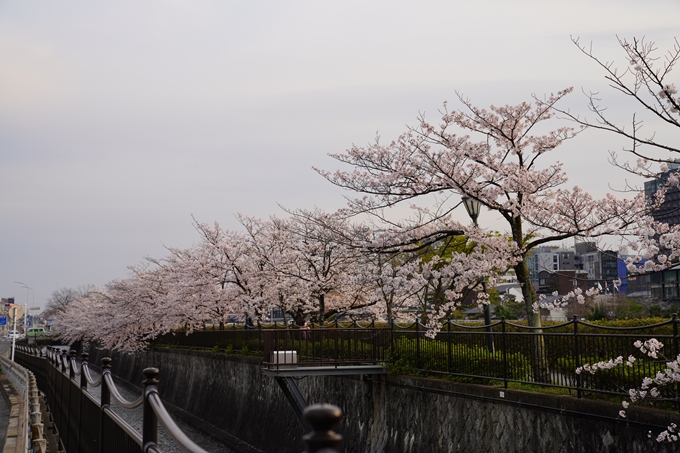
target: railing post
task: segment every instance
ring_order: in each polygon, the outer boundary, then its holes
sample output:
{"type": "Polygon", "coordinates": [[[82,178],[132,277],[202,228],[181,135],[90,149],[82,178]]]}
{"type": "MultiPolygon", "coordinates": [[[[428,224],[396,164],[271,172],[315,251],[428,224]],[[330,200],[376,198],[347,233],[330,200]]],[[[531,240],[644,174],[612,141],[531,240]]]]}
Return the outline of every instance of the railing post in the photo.
{"type": "Polygon", "coordinates": [[[395,325],[394,320],[390,320],[389,325],[388,323],[389,331],[389,346],[391,355],[392,355],[396,352],[394,348],[395,341],[394,337],[394,333],[395,325]]]}
{"type": "Polygon", "coordinates": [[[89,355],[88,353],[81,353],[81,366],[80,383],[79,406],[79,417],[78,430],[78,451],[80,451],[81,445],[81,440],[83,436],[82,421],[82,417],[84,405],[84,401],[85,397],[84,392],[87,391],[87,380],[85,372],[85,368],[87,367],[89,355]]]}
{"type": "Polygon", "coordinates": [[[104,375],[111,373],[111,365],[112,359],[108,357],[104,357],[102,360],[101,372],[102,370],[101,395],[100,399],[101,407],[99,435],[99,453],[105,453],[105,425],[106,415],[104,411],[110,406],[110,391],[104,375]]]}
{"type": "Polygon", "coordinates": [[[142,371],[146,378],[143,383],[144,387],[143,425],[142,432],[142,451],[146,452],[149,447],[157,444],[157,417],[149,401],[149,395],[153,390],[157,390],[159,382],[157,378],[159,371],[157,368],[146,368],[142,371]]]}
{"type": "Polygon", "coordinates": [[[76,351],[74,350],[70,350],[68,359],[69,367],[69,379],[72,379],[71,380],[75,378],[75,373],[74,366],[76,351]]]}
{"type": "Polygon", "coordinates": [[[303,436],[306,447],[305,453],[325,453],[340,452],[342,440],[342,436],[332,430],[339,422],[342,416],[341,410],[336,406],[328,404],[317,404],[308,407],[304,410],[303,415],[305,419],[312,429],[310,433],[303,436]]]}
{"type": "Polygon", "coordinates": [[[420,370],[420,343],[419,326],[419,322],[416,318],[415,324],[416,340],[416,368],[420,370]]]}
{"type": "Polygon", "coordinates": [[[451,373],[452,363],[452,355],[451,332],[451,320],[450,316],[448,317],[447,318],[447,372],[451,373]]]}
{"type": "MultiPolygon", "coordinates": [[[[673,357],[677,358],[679,353],[678,336],[678,318],[677,313],[672,314],[673,330],[673,357]]],[[[676,409],[680,412],[680,382],[676,384],[676,393],[675,397],[676,403],[676,409]]]]}
{"type": "Polygon", "coordinates": [[[72,368],[69,362],[69,356],[67,351],[62,351],[61,358],[63,374],[66,374],[68,366],[68,377],[66,380],[66,390],[64,386],[65,381],[63,376],[62,376],[60,389],[62,401],[62,412],[66,416],[60,434],[66,449],[67,450],[73,447],[69,444],[70,440],[69,426],[71,407],[70,409],[71,378],[72,368]]]}
{"type": "Polygon", "coordinates": [[[504,386],[507,390],[508,386],[508,374],[507,351],[506,326],[506,319],[504,316],[501,318],[502,334],[501,332],[502,346],[502,358],[503,364],[504,386]]]}
{"type": "MultiPolygon", "coordinates": [[[[578,322],[579,324],[578,316],[574,315],[573,317],[574,329],[574,349],[573,353],[576,367],[580,366],[579,336],[578,333],[578,322]]],[[[580,374],[575,374],[576,378],[577,394],[577,398],[582,398],[582,382],[580,374]]]]}

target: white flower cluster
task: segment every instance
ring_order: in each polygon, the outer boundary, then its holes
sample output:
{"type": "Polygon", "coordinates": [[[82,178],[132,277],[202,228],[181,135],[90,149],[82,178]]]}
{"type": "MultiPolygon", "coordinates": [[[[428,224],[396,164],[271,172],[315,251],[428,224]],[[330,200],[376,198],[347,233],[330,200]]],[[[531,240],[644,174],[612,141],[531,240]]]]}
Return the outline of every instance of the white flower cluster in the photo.
{"type": "Polygon", "coordinates": [[[659,353],[664,346],[664,344],[654,338],[651,339],[644,342],[644,343],[638,340],[634,344],[635,347],[639,349],[642,353],[647,355],[655,359],[659,358],[659,353]]]}
{"type": "MultiPolygon", "coordinates": [[[[587,289],[584,294],[583,289],[577,288],[567,294],[552,301],[548,302],[544,293],[539,296],[539,303],[533,303],[533,310],[536,314],[540,308],[549,309],[553,309],[565,307],[571,302],[575,300],[580,304],[584,304],[586,300],[585,297],[590,297],[599,293],[599,289],[595,288],[587,289]]],[[[554,291],[551,295],[555,297],[558,296],[558,292],[554,291]]],[[[614,283],[617,287],[620,286],[620,279],[617,286],[615,281],[614,283]]]]}
{"type": "Polygon", "coordinates": [[[667,430],[662,432],[658,435],[656,439],[658,443],[665,442],[673,442],[678,441],[677,425],[673,423],[668,426],[667,430]]]}
{"type": "MultiPolygon", "coordinates": [[[[592,364],[586,364],[579,367],[575,370],[576,374],[580,374],[584,371],[594,374],[599,370],[604,370],[611,369],[615,367],[624,363],[623,357],[620,356],[613,360],[603,361],[592,364]]],[[[629,361],[629,366],[633,366],[632,365],[629,361]]],[[[630,356],[628,360],[630,361],[630,356]]]]}
{"type": "MultiPolygon", "coordinates": [[[[639,389],[629,389],[628,394],[630,401],[622,401],[622,408],[617,414],[622,418],[627,418],[626,411],[632,403],[636,403],[648,397],[655,398],[661,398],[660,387],[680,383],[680,354],[675,360],[666,362],[666,368],[662,371],[657,372],[655,376],[644,378],[639,389]]],[[[579,375],[584,372],[594,374],[599,370],[607,370],[623,364],[630,367],[634,366],[636,359],[632,354],[625,361],[621,355],[615,359],[591,364],[586,364],[577,368],[575,372],[579,375]]],[[[662,352],[665,344],[653,338],[646,341],[637,341],[633,344],[640,352],[654,359],[664,359],[662,352]]],[[[656,438],[657,442],[674,442],[680,440],[680,434],[677,430],[677,425],[671,423],[665,431],[661,432],[656,438]]],[[[651,430],[647,436],[653,437],[651,430]]]]}

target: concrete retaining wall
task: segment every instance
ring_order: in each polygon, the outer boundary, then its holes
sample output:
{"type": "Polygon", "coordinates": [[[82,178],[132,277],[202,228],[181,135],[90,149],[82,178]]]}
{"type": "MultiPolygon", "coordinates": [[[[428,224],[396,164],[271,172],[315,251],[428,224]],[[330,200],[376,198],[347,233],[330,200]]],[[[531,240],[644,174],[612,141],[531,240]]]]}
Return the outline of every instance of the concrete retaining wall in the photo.
{"type": "MultiPolygon", "coordinates": [[[[568,453],[617,452],[634,453],[679,451],[674,445],[659,445],[647,437],[647,427],[624,420],[608,421],[602,417],[614,417],[620,408],[617,404],[577,399],[571,396],[559,396],[456,383],[435,379],[388,376],[361,379],[357,377],[306,377],[297,383],[309,403],[326,402],[342,407],[344,418],[339,430],[345,437],[344,452],[388,452],[392,453],[421,452],[563,452],[568,453]]],[[[97,364],[107,355],[113,358],[113,373],[140,387],[143,367],[154,366],[160,369],[160,391],[163,398],[187,413],[206,421],[216,429],[238,452],[299,452],[303,450],[302,429],[274,379],[261,375],[259,358],[253,357],[167,349],[156,349],[134,357],[90,349],[91,361],[97,364]]],[[[680,417],[673,413],[636,408],[629,411],[629,419],[664,426],[680,417]]]]}

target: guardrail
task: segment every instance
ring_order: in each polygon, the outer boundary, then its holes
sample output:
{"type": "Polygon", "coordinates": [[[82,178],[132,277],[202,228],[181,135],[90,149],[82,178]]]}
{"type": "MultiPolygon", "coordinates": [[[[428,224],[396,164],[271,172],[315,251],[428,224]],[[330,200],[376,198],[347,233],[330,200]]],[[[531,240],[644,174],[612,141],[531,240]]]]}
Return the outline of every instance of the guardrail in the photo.
{"type": "MultiPolygon", "coordinates": [[[[16,391],[21,396],[15,401],[11,401],[10,420],[15,418],[17,422],[16,445],[16,452],[23,452],[29,450],[35,453],[45,453],[47,449],[47,442],[44,437],[44,425],[42,421],[42,415],[39,398],[39,393],[35,377],[32,372],[17,363],[13,362],[5,357],[9,351],[0,356],[0,361],[3,373],[9,380],[16,391]]],[[[7,440],[5,440],[5,451],[7,451],[7,440]]],[[[10,437],[12,433],[8,432],[6,437],[10,437]]]]}
{"type": "MultiPolygon", "coordinates": [[[[182,451],[189,453],[206,453],[204,449],[194,443],[174,422],[165,407],[158,392],[158,368],[148,368],[143,371],[145,379],[143,393],[136,399],[130,402],[122,396],[115,383],[111,371],[111,358],[102,358],[101,377],[93,378],[90,368],[87,353],[81,354],[81,363],[77,363],[74,352],[51,348],[42,349],[26,346],[18,346],[15,358],[36,373],[39,386],[45,393],[63,444],[67,453],[160,453],[157,436],[159,423],[182,451]],[[143,406],[143,419],[141,433],[116,414],[111,407],[112,400],[127,410],[143,406]],[[101,396],[99,401],[88,389],[101,386],[101,396]]],[[[307,408],[306,417],[315,431],[305,436],[308,453],[339,452],[341,437],[329,430],[338,422],[341,415],[337,407],[326,405],[318,405],[307,408]]]]}

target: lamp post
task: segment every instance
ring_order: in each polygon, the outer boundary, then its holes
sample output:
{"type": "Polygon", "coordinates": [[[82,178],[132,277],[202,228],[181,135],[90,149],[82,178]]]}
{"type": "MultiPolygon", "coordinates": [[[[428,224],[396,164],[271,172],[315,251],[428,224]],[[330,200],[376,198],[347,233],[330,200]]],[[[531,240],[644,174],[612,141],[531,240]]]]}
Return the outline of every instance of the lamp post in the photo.
{"type": "MultiPolygon", "coordinates": [[[[462,200],[468,214],[472,220],[475,227],[479,227],[478,222],[478,217],[480,212],[481,204],[479,201],[463,195],[462,200]]],[[[490,313],[490,304],[485,304],[483,308],[484,321],[487,334],[486,337],[487,347],[490,353],[494,354],[494,345],[493,341],[492,330],[490,326],[491,322],[490,313]]],[[[483,292],[487,293],[486,283],[483,278],[481,282],[483,292]]]]}
{"type": "Polygon", "coordinates": [[[24,283],[23,282],[15,281],[14,283],[20,284],[23,287],[27,289],[27,296],[26,307],[24,317],[24,326],[27,332],[28,324],[28,317],[30,305],[29,304],[28,294],[28,290],[30,290],[32,294],[33,300],[33,306],[34,304],[34,290],[24,283]]]}

